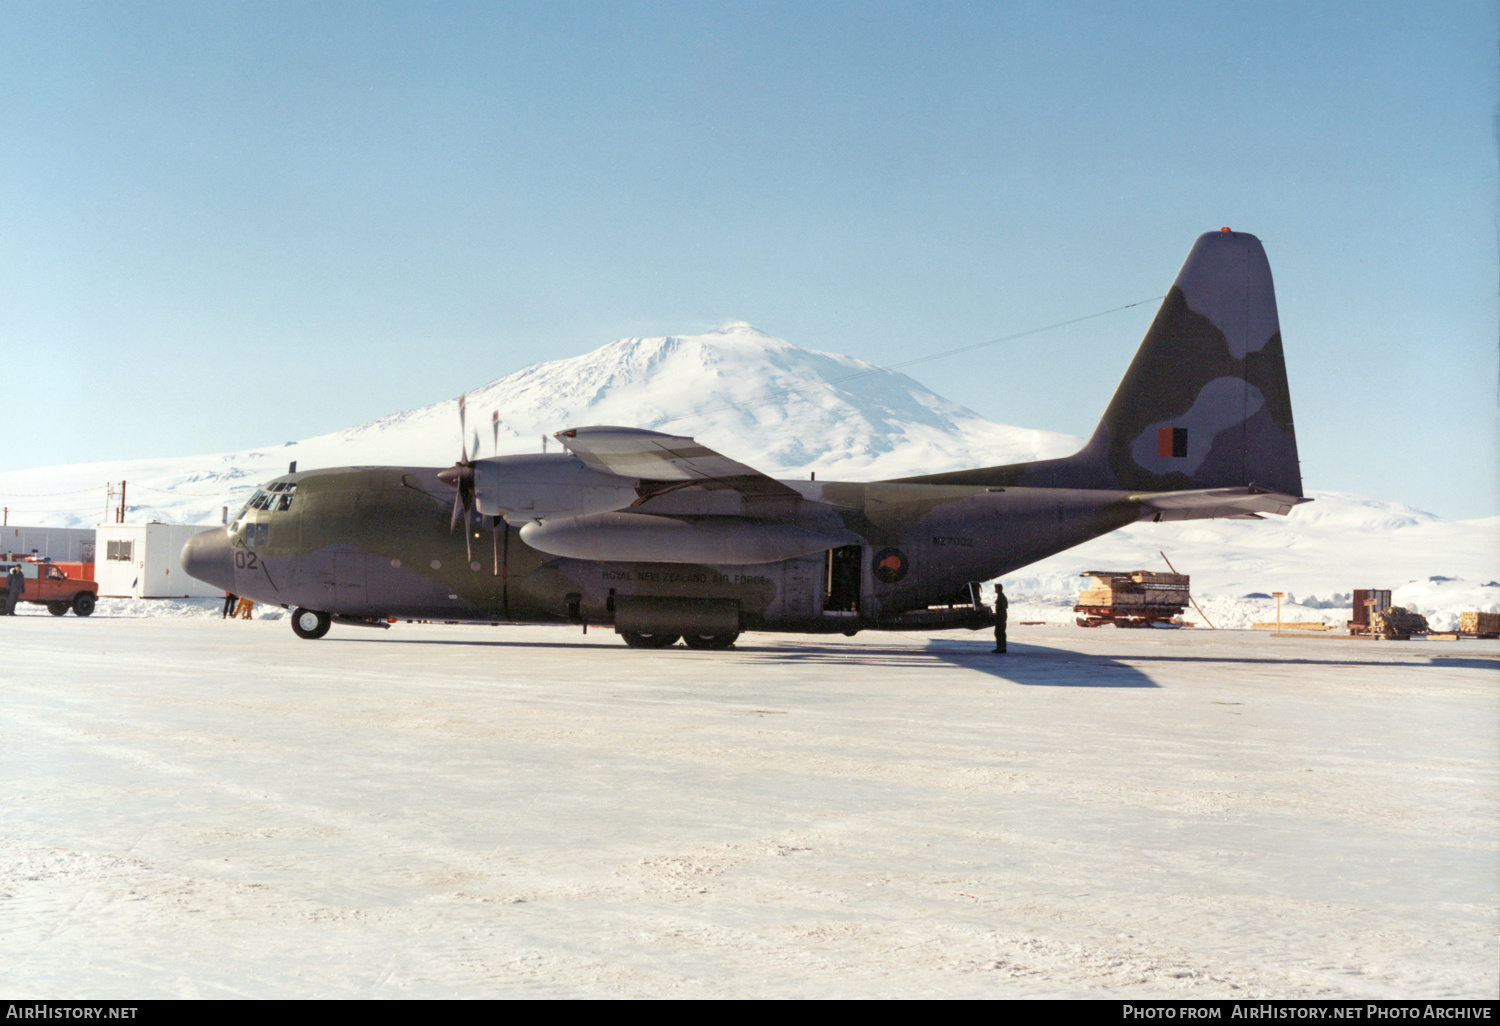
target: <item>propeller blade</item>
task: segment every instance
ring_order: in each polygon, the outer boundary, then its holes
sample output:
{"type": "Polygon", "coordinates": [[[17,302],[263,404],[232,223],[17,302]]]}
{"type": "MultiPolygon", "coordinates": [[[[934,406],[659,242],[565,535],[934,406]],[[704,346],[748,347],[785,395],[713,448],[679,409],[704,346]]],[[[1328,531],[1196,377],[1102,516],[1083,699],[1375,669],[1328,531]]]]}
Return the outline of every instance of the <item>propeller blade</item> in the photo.
{"type": "Polygon", "coordinates": [[[492,431],[493,435],[492,452],[492,456],[498,456],[498,439],[499,419],[498,410],[492,412],[492,431]]]}
{"type": "Polygon", "coordinates": [[[469,463],[469,458],[466,446],[466,418],[465,414],[466,404],[466,394],[460,396],[458,403],[460,419],[460,426],[461,446],[463,454],[462,459],[462,463],[469,463]]]}
{"type": "Polygon", "coordinates": [[[437,473],[438,480],[455,489],[454,503],[450,519],[450,534],[455,529],[461,517],[467,520],[475,500],[474,483],[474,471],[472,463],[461,463],[437,473]]]}
{"type": "Polygon", "coordinates": [[[472,568],[473,561],[471,541],[472,535],[472,526],[471,522],[472,518],[468,515],[468,511],[466,507],[465,514],[465,531],[466,555],[472,568]]]}
{"type": "Polygon", "coordinates": [[[494,567],[493,572],[493,576],[499,576],[498,562],[499,558],[499,547],[498,538],[501,519],[498,515],[491,518],[494,567]]]}

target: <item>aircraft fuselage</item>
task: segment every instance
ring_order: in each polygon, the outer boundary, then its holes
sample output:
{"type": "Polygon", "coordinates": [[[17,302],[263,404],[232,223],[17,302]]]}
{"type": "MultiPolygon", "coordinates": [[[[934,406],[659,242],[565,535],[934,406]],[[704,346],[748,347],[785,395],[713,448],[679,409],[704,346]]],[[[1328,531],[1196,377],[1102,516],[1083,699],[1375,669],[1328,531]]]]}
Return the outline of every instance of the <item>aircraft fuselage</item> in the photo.
{"type": "MultiPolygon", "coordinates": [[[[258,602],[326,611],[343,618],[615,623],[617,606],[639,597],[733,604],[742,628],[810,632],[947,624],[980,627],[993,621],[966,588],[1128,524],[1143,515],[1140,505],[1118,491],[876,483],[784,482],[817,508],[834,509],[837,522],[820,526],[843,542],[837,548],[773,562],[726,565],[694,562],[584,560],[551,555],[526,545],[517,526],[471,511],[458,532],[449,529],[450,489],[436,479],[440,468],[371,467],[313,471],[284,476],[262,487],[270,508],[246,508],[230,527],[200,535],[183,555],[188,573],[258,602]],[[284,510],[274,498],[295,484],[284,510]]],[[[690,493],[681,497],[686,509],[701,509],[704,497],[690,493]]]]}

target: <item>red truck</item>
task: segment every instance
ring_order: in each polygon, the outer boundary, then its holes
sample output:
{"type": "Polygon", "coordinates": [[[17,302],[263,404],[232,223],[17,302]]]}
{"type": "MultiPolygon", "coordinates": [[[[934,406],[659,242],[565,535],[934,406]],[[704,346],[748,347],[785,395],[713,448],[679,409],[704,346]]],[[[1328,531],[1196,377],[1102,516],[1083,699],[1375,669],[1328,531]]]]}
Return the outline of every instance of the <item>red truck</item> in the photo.
{"type": "Polygon", "coordinates": [[[12,566],[19,566],[25,578],[25,586],[20,601],[46,605],[50,613],[56,616],[63,616],[71,609],[77,616],[88,616],[95,610],[99,585],[94,581],[70,577],[59,567],[49,562],[26,560],[16,563],[0,563],[0,580],[9,573],[12,566]]]}

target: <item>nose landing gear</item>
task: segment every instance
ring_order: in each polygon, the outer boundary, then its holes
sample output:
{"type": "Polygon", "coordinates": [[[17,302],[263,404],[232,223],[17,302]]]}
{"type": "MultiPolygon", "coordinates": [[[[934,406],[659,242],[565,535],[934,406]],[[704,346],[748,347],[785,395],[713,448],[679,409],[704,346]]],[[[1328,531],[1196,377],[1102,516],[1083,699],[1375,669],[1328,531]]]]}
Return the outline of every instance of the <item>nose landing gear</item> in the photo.
{"type": "Polygon", "coordinates": [[[294,633],[300,638],[308,640],[315,640],[321,638],[328,633],[331,623],[330,615],[326,612],[314,611],[299,607],[292,613],[291,622],[294,633]]]}

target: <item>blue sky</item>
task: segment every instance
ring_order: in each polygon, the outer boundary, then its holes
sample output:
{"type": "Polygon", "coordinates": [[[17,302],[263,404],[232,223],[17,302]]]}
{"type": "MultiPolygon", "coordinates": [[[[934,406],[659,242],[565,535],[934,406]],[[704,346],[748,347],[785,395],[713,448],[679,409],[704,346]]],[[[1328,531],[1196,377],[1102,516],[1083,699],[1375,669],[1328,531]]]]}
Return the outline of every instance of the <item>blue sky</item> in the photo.
{"type": "MultiPolygon", "coordinates": [[[[1263,238],[1276,279],[1306,486],[1397,499],[1450,517],[1500,514],[1500,273],[1496,120],[1500,89],[1500,18],[1493,3],[984,3],[402,4],[7,4],[0,24],[0,342],[12,381],[0,471],[67,462],[236,450],[319,434],[450,396],[529,363],[585,352],[621,336],[695,332],[740,319],[797,344],[892,364],[1162,294],[1198,233],[1227,225],[1263,238]]],[[[911,369],[932,389],[997,421],[1088,435],[1153,313],[1148,306],[911,369]]]]}

